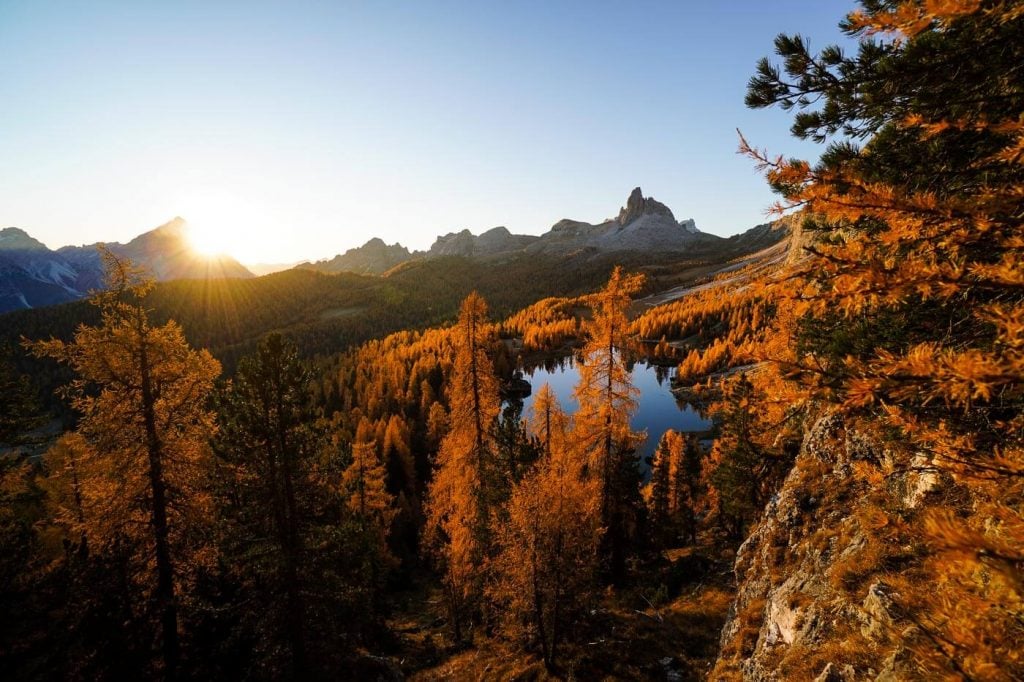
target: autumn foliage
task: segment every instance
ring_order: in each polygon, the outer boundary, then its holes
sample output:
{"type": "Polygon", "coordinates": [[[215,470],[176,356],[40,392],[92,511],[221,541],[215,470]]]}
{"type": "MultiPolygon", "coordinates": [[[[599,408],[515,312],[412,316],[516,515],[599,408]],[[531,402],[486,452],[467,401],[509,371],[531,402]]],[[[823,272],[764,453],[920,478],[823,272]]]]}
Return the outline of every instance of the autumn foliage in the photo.
{"type": "Polygon", "coordinates": [[[742,150],[756,160],[783,199],[777,209],[802,211],[802,246],[806,255],[767,288],[793,321],[779,330],[792,343],[793,355],[777,358],[776,370],[798,386],[806,403],[824,405],[843,414],[850,425],[886,444],[894,456],[883,465],[889,473],[926,465],[969,493],[970,502],[961,509],[928,508],[914,523],[928,537],[931,553],[921,563],[928,576],[929,599],[906,595],[906,618],[925,635],[905,644],[914,648],[922,675],[1007,680],[1022,674],[1012,643],[1021,637],[1021,566],[1024,522],[1019,509],[1024,458],[1021,415],[1024,326],[1022,214],[1024,88],[1019,73],[1023,15],[1018,2],[944,2],[866,2],[843,23],[844,30],[860,39],[858,56],[852,59],[833,46],[814,56],[800,37],[780,36],[776,42],[787,76],[766,59],[749,85],[748,104],[798,109],[792,132],[821,142],[841,134],[817,164],[771,157],[742,141],[742,150]]]}
{"type": "Polygon", "coordinates": [[[124,552],[131,563],[130,573],[154,604],[161,627],[164,675],[173,676],[180,661],[178,601],[187,599],[189,582],[197,567],[211,558],[202,552],[201,529],[206,526],[211,501],[202,484],[211,467],[209,439],[214,430],[214,414],[204,405],[221,367],[207,352],[190,349],[180,328],[172,322],[159,327],[151,324],[143,301],[153,284],[132,267],[104,250],[109,288],[95,299],[103,317],[100,327],[80,326],[71,344],[56,340],[33,343],[33,353],[52,357],[70,365],[79,376],[67,390],[74,408],[82,415],[75,440],[64,440],[50,462],[60,458],[62,466],[54,468],[52,474],[65,479],[73,506],[60,515],[72,541],[99,552],[124,552]]]}
{"type": "Polygon", "coordinates": [[[544,385],[535,399],[531,421],[531,432],[541,445],[542,459],[513,489],[508,505],[508,520],[498,531],[497,579],[491,589],[492,596],[502,606],[506,632],[515,637],[539,642],[543,660],[550,668],[555,665],[560,643],[573,639],[572,630],[585,612],[596,585],[599,540],[601,535],[598,480],[584,474],[583,462],[573,445],[571,418],[563,412],[549,386],[544,385]]]}
{"type": "Polygon", "coordinates": [[[488,489],[494,454],[494,426],[499,410],[498,387],[491,361],[487,354],[489,329],[484,300],[474,293],[463,302],[457,327],[457,344],[449,394],[450,427],[440,446],[435,474],[429,490],[426,532],[427,544],[442,571],[449,615],[457,638],[461,637],[463,621],[482,591],[480,578],[489,539],[488,524],[489,520],[488,489]]]}
{"type": "Polygon", "coordinates": [[[580,352],[580,378],[574,394],[580,406],[575,416],[574,439],[586,464],[586,475],[596,480],[601,512],[601,521],[607,531],[604,537],[606,567],[613,575],[622,576],[627,549],[638,533],[640,500],[636,450],[643,437],[631,429],[630,419],[636,408],[637,389],[633,386],[623,356],[629,337],[628,309],[632,296],[644,284],[641,276],[627,274],[620,268],[616,268],[605,288],[589,297],[593,317],[583,326],[587,341],[580,352]]]}
{"type": "MultiPolygon", "coordinates": [[[[389,638],[385,586],[404,585],[442,606],[435,625],[450,653],[491,639],[530,656],[539,674],[569,674],[593,642],[583,638],[624,599],[635,597],[628,614],[664,626],[672,550],[709,550],[730,558],[790,481],[812,491],[834,475],[859,493],[836,530],[815,527],[807,536],[816,557],[830,556],[828,584],[859,604],[869,580],[891,585],[892,625],[877,639],[896,648],[919,679],[1022,679],[1024,632],[1024,236],[1024,9],[1019,1],[866,0],[840,26],[857,44],[854,56],[832,45],[815,54],[800,36],[777,37],[778,64],[763,59],[748,87],[747,105],[793,111],[793,135],[828,145],[817,162],[772,157],[741,138],[741,146],[780,196],[774,229],[789,231],[788,246],[727,267],[670,302],[644,308],[634,302],[645,281],[617,267],[597,292],[569,298],[547,298],[494,323],[482,296],[470,293],[451,326],[394,333],[307,365],[287,336],[270,332],[221,384],[219,363],[205,350],[193,350],[176,322],[155,323],[147,306],[152,284],[129,264],[105,253],[109,287],[94,297],[100,322],[79,327],[71,339],[27,342],[31,353],[63,363],[75,376],[63,392],[75,414],[74,424],[33,461],[19,455],[42,422],[25,380],[0,367],[0,444],[15,448],[0,458],[0,532],[4,611],[37,613],[31,628],[4,617],[3,632],[25,632],[9,666],[24,672],[57,650],[68,654],[57,675],[74,679],[152,676],[337,678],[389,638]],[[645,436],[630,427],[638,400],[628,362],[641,352],[675,368],[674,387],[714,420],[710,443],[672,429],[661,435],[645,485],[638,450],[645,436]],[[577,412],[568,415],[549,386],[540,387],[525,418],[511,378],[524,359],[570,355],[578,357],[577,412]],[[841,467],[807,457],[810,424],[839,423],[852,464],[841,467]],[[920,490],[898,490],[911,475],[931,481],[920,490]],[[853,526],[864,531],[857,547],[844,553],[853,526]]],[[[772,604],[759,596],[734,615],[738,627],[711,676],[738,674],[762,633],[759,619],[772,604]]],[[[843,640],[825,642],[813,656],[865,662],[876,646],[838,610],[831,625],[843,640]]],[[[788,580],[786,547],[773,547],[770,584],[788,580]]],[[[831,489],[801,500],[791,518],[812,518],[831,489]]],[[[818,676],[792,649],[780,675],[818,676]]],[[[421,650],[435,656],[440,648],[424,637],[421,650]]]]}

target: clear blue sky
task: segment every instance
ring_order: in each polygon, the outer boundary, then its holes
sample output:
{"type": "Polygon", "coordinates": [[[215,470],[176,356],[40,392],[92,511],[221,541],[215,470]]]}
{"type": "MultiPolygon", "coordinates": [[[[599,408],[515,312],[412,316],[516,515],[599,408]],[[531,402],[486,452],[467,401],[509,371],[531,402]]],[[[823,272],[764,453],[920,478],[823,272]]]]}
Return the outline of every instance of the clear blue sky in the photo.
{"type": "Polygon", "coordinates": [[[327,257],[375,236],[424,249],[438,233],[505,225],[514,232],[539,233],[564,216],[593,222],[614,215],[636,185],[706,231],[727,236],[761,222],[772,197],[748,160],[736,155],[736,127],[758,146],[789,155],[815,156],[818,148],[788,137],[789,116],[780,111],[748,111],[742,104],[746,81],[778,32],[803,32],[817,48],[841,39],[836,24],[854,3],[831,0],[700,2],[297,2],[0,2],[0,224],[22,227],[50,246],[128,239],[179,214],[218,238],[218,244],[246,262],[327,257]]]}

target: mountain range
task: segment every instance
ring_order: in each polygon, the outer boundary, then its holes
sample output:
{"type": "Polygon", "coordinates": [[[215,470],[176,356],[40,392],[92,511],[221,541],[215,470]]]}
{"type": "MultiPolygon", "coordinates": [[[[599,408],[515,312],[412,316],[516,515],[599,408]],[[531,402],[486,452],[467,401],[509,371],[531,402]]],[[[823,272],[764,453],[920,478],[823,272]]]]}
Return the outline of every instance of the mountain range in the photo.
{"type": "MultiPolygon", "coordinates": [[[[92,290],[102,287],[102,264],[97,245],[65,246],[53,251],[18,227],[0,229],[0,312],[51,305],[83,298],[92,290]]],[[[206,257],[197,254],[189,245],[185,220],[176,218],[169,222],[143,234],[124,244],[114,242],[103,245],[115,254],[127,258],[147,269],[159,280],[254,277],[252,273],[237,261],[227,256],[206,257]]]]}
{"type": "Polygon", "coordinates": [[[328,273],[348,272],[379,274],[411,260],[447,256],[457,256],[487,260],[501,260],[523,255],[541,255],[586,258],[607,254],[655,252],[700,255],[750,252],[778,241],[782,234],[768,225],[758,226],[734,237],[724,238],[701,232],[692,219],[677,221],[672,211],[664,204],[644,195],[638,186],[632,192],[616,217],[595,224],[569,219],[560,220],[541,236],[512,234],[505,226],[494,227],[476,236],[467,229],[438,236],[428,251],[412,251],[398,243],[389,245],[377,237],[332,259],[303,264],[297,267],[328,273]]]}
{"type": "MultiPolygon", "coordinates": [[[[411,261],[452,256],[488,262],[528,257],[587,259],[604,256],[625,258],[626,254],[683,254],[697,258],[729,258],[767,247],[781,238],[782,231],[764,224],[728,239],[700,232],[692,219],[677,221],[671,210],[636,187],[616,216],[596,224],[564,218],[540,235],[516,235],[504,227],[494,227],[476,236],[467,229],[438,236],[428,251],[412,251],[398,243],[389,245],[377,237],[330,259],[294,265],[298,268],[324,273],[380,274],[411,261]]],[[[79,299],[102,286],[102,269],[97,244],[50,249],[19,228],[11,227],[0,230],[0,312],[45,306],[79,299]]],[[[252,271],[228,256],[209,257],[197,254],[189,245],[186,221],[177,218],[124,244],[107,243],[105,248],[148,269],[160,281],[181,279],[248,278],[291,266],[254,266],[252,271]]]]}

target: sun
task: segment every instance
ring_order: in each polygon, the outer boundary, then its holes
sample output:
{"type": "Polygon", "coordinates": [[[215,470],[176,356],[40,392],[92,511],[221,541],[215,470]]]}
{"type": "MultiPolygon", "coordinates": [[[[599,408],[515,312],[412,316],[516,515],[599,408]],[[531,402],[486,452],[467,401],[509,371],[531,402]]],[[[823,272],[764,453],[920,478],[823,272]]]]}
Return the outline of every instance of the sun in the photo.
{"type": "Polygon", "coordinates": [[[254,228],[260,221],[258,213],[250,203],[232,195],[210,192],[205,192],[187,198],[181,205],[180,212],[187,224],[187,237],[191,248],[198,254],[208,258],[228,256],[239,260],[254,248],[254,228]]]}
{"type": "Polygon", "coordinates": [[[206,257],[212,257],[228,255],[232,246],[224,231],[210,228],[205,229],[189,220],[188,227],[188,238],[191,248],[199,254],[206,257]]]}

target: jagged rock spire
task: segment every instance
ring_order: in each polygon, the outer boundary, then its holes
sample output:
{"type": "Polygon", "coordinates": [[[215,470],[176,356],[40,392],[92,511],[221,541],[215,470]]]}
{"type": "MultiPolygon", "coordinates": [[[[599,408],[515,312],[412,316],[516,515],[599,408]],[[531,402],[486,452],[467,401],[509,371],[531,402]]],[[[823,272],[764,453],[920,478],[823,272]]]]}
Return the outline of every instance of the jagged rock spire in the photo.
{"type": "Polygon", "coordinates": [[[645,198],[640,187],[635,187],[631,193],[627,201],[626,206],[620,209],[620,212],[616,220],[620,225],[625,226],[629,224],[638,218],[646,214],[655,214],[668,216],[674,221],[674,216],[669,208],[665,205],[649,197],[645,198]]]}

